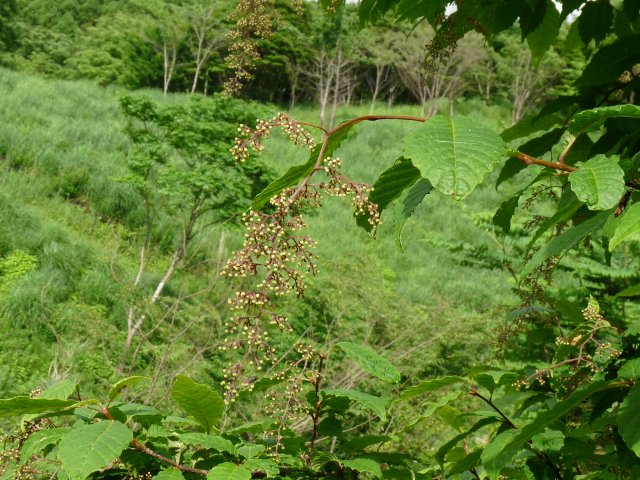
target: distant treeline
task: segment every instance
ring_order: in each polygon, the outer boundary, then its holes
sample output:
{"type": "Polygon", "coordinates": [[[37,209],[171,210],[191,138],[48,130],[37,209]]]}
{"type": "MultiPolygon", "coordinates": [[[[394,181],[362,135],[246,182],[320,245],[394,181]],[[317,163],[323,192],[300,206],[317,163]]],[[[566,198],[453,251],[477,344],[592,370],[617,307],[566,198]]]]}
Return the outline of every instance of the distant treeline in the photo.
{"type": "MultiPolygon", "coordinates": [[[[503,102],[512,106],[513,121],[520,119],[528,107],[546,96],[570,90],[575,70],[583,63],[583,52],[573,51],[571,55],[560,55],[572,49],[572,29],[566,24],[557,46],[541,58],[532,58],[526,46],[521,44],[518,26],[488,42],[478,35],[467,35],[449,58],[434,65],[424,65],[425,49],[432,34],[427,26],[410,29],[405,25],[385,23],[361,28],[352,5],[347,5],[336,15],[327,16],[315,2],[307,2],[299,13],[290,2],[277,0],[278,24],[273,36],[259,42],[261,58],[252,80],[242,94],[249,98],[292,107],[298,102],[318,102],[323,123],[333,123],[337,106],[357,102],[369,102],[373,111],[376,102],[419,102],[425,114],[432,114],[445,105],[452,109],[458,97],[476,96],[487,102],[503,102]]],[[[103,85],[116,84],[131,88],[159,88],[166,91],[210,94],[220,90],[230,74],[226,59],[231,44],[228,34],[234,24],[229,18],[236,4],[228,0],[43,0],[3,0],[0,10],[0,63],[13,69],[55,78],[90,78],[103,85]]]]}

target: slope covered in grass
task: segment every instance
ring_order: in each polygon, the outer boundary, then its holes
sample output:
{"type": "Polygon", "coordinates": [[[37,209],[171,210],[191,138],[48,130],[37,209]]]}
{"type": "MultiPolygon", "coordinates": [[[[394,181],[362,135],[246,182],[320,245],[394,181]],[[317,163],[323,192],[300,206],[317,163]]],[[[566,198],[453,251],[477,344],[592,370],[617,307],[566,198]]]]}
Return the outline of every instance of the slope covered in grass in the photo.
{"type": "MultiPolygon", "coordinates": [[[[18,393],[65,376],[100,387],[125,373],[143,373],[155,377],[151,401],[161,401],[172,376],[183,371],[209,381],[219,381],[223,359],[217,352],[227,311],[226,300],[233,287],[218,277],[219,270],[232,249],[240,244],[241,230],[224,227],[209,228],[201,234],[189,258],[171,280],[161,302],[150,310],[143,337],[137,340],[124,366],[122,359],[128,308],[154,288],[170,260],[171,251],[162,239],[174,225],[160,217],[140,295],[131,287],[137,270],[143,219],[142,202],[133,188],[125,182],[128,143],[117,99],[126,92],[82,82],[47,81],[0,69],[0,328],[6,332],[0,354],[0,396],[18,393]]],[[[400,366],[408,383],[414,376],[463,370],[472,355],[489,356],[491,328],[503,317],[501,306],[511,300],[508,275],[500,268],[498,246],[488,231],[467,221],[471,218],[482,224],[484,199],[497,194],[484,189],[474,198],[477,209],[470,210],[443,196],[431,195],[410,219],[403,234],[404,254],[396,245],[392,212],[385,215],[376,240],[356,227],[349,204],[342,199],[328,199],[324,208],[309,215],[310,234],[318,241],[320,275],[312,280],[305,299],[289,301],[286,308],[295,328],[294,337],[312,339],[322,344],[346,339],[371,344],[400,366]]],[[[339,151],[348,174],[373,183],[372,173],[392,164],[402,151],[397,139],[412,125],[379,122],[359,126],[351,141],[339,151]]],[[[263,160],[278,173],[303,160],[307,153],[276,134],[267,147],[263,160]]],[[[334,386],[348,386],[362,379],[335,361],[334,386]]],[[[314,113],[311,109],[294,112],[305,120],[312,119],[314,113]]],[[[186,96],[169,96],[165,102],[186,102],[186,96]]],[[[340,114],[352,116],[359,112],[351,110],[340,114]]]]}

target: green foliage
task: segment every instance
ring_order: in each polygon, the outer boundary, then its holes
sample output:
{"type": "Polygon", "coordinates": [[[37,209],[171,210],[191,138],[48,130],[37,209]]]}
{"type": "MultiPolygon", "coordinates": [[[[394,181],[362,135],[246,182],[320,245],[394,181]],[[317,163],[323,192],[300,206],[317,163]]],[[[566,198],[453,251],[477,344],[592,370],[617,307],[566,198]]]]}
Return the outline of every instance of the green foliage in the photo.
{"type": "Polygon", "coordinates": [[[221,418],[224,408],[224,402],[221,396],[206,385],[196,383],[184,375],[179,375],[175,381],[171,393],[174,400],[177,404],[197,421],[204,429],[207,434],[209,434],[216,429],[216,425],[221,418]]]}
{"type": "Polygon", "coordinates": [[[458,199],[462,199],[469,195],[473,190],[498,163],[504,154],[503,142],[496,134],[489,130],[477,126],[469,120],[453,119],[442,116],[435,116],[427,121],[424,127],[418,132],[405,140],[404,152],[407,157],[413,160],[416,166],[435,188],[447,195],[451,195],[458,199]]]}
{"type": "MultiPolygon", "coordinates": [[[[38,395],[0,400],[0,415],[30,415],[19,432],[6,438],[6,451],[23,450],[2,468],[3,476],[28,469],[63,478],[154,476],[158,478],[474,478],[636,478],[640,472],[638,428],[638,308],[630,299],[638,292],[638,166],[637,101],[638,25],[637,2],[579,1],[555,1],[459,1],[456,13],[444,15],[449,2],[363,1],[358,7],[363,21],[392,17],[417,22],[426,19],[435,31],[427,50],[430,62],[448,57],[455,43],[474,29],[505,49],[520,51],[511,30],[515,21],[533,56],[509,55],[526,63],[513,85],[527,77],[529,59],[540,67],[557,52],[551,48],[562,31],[561,20],[575,10],[574,48],[588,60],[576,84],[564,84],[559,99],[498,136],[480,115],[434,116],[415,129],[346,136],[354,124],[380,117],[358,117],[328,131],[307,162],[291,168],[267,186],[265,169],[258,163],[237,164],[227,155],[236,122],[251,122],[248,105],[221,98],[163,105],[146,99],[125,98],[123,104],[133,144],[121,202],[104,209],[120,222],[142,201],[143,220],[125,222],[128,256],[113,277],[137,271],[130,255],[142,246],[138,279],[125,301],[109,294],[92,297],[99,305],[78,302],[77,275],[85,265],[106,264],[90,248],[48,227],[36,205],[18,208],[4,197],[0,214],[16,222],[1,238],[3,258],[17,258],[1,268],[3,277],[13,275],[3,307],[9,319],[14,311],[41,321],[59,345],[80,311],[99,320],[94,327],[118,337],[104,312],[119,312],[130,333],[132,323],[150,318],[158,322],[143,335],[172,338],[163,354],[154,351],[159,345],[145,339],[133,352],[145,368],[159,358],[161,365],[186,346],[171,337],[201,304],[171,291],[156,305],[144,295],[155,281],[142,276],[147,246],[183,260],[195,230],[231,217],[251,205],[269,220],[254,237],[262,240],[279,228],[297,230],[312,201],[296,204],[290,219],[286,195],[318,200],[308,188],[327,188],[309,181],[317,172],[356,190],[354,205],[370,214],[396,208],[395,225],[379,227],[377,245],[359,231],[361,242],[341,242],[340,229],[353,219],[342,210],[329,210],[329,220],[313,232],[334,235],[333,245],[318,248],[330,258],[331,274],[311,281],[311,297],[296,302],[257,296],[250,278],[238,278],[242,292],[254,294],[257,316],[236,317],[239,327],[217,351],[232,358],[237,347],[247,347],[237,368],[219,373],[220,361],[204,347],[195,356],[206,355],[204,373],[225,384],[227,405],[214,388],[178,374],[172,387],[161,385],[161,370],[155,371],[145,403],[128,402],[138,375],[113,384],[105,402],[82,399],[73,381],[38,395]],[[514,294],[520,298],[496,332],[502,364],[490,366],[486,351],[469,366],[474,353],[468,343],[457,345],[455,334],[465,337],[494,314],[483,309],[477,322],[450,322],[449,310],[420,307],[456,285],[463,285],[451,301],[472,302],[475,288],[491,296],[506,288],[503,282],[494,293],[488,280],[497,272],[511,275],[514,294]],[[346,167],[376,185],[368,198],[347,176],[339,176],[322,162],[338,151],[349,160],[351,144],[389,142],[399,150],[402,135],[404,148],[378,163],[346,167]],[[416,270],[415,263],[436,261],[424,255],[408,255],[399,260],[386,250],[384,233],[400,232],[408,217],[413,222],[408,249],[416,242],[438,247],[443,276],[416,270]],[[343,317],[354,335],[402,345],[382,355],[350,341],[338,342],[338,350],[361,368],[329,362],[327,331],[341,337],[343,317]],[[235,420],[279,400],[281,419],[234,427],[235,420]],[[261,366],[264,351],[275,369],[299,354],[290,366],[265,379],[246,376],[246,360],[261,366]],[[167,405],[146,406],[163,387],[190,419],[162,413],[167,405]],[[262,314],[282,328],[270,345],[259,321],[262,314]],[[352,263],[342,265],[337,250],[348,248],[340,243],[356,243],[352,263]],[[421,352],[396,368],[385,358],[403,357],[402,348],[421,352]],[[488,175],[507,199],[480,185],[488,175]],[[474,207],[452,207],[451,198],[468,200],[474,207]],[[382,385],[363,381],[363,372],[386,382],[382,385]],[[398,395],[393,386],[406,378],[408,386],[398,395]],[[352,307],[355,302],[368,305],[366,314],[352,307]],[[290,323],[277,312],[290,307],[290,323]],[[499,175],[491,171],[511,157],[499,175]],[[210,123],[211,104],[219,123],[210,123]],[[277,195],[282,205],[266,204],[277,195]]],[[[11,144],[7,171],[16,178],[26,169],[36,178],[60,167],[11,144]]],[[[62,186],[48,190],[61,198],[81,198],[95,175],[89,166],[64,177],[62,186]]],[[[212,258],[195,252],[181,277],[186,292],[211,270],[212,258]]],[[[114,371],[95,356],[75,355],[74,362],[106,369],[101,382],[114,371]]],[[[248,264],[273,276],[288,270],[268,261],[248,264]]],[[[305,251],[301,237],[291,236],[284,258],[305,251]]],[[[260,242],[241,259],[247,262],[262,252],[260,242]]],[[[302,294],[303,276],[292,273],[289,278],[302,294]]],[[[280,253],[274,240],[266,251],[272,261],[280,253]]],[[[336,50],[342,40],[339,32],[330,37],[336,50]]],[[[103,276],[81,277],[110,285],[103,276]]],[[[511,117],[515,120],[524,112],[520,104],[511,117]]],[[[206,304],[213,313],[220,303],[206,304]]]]}

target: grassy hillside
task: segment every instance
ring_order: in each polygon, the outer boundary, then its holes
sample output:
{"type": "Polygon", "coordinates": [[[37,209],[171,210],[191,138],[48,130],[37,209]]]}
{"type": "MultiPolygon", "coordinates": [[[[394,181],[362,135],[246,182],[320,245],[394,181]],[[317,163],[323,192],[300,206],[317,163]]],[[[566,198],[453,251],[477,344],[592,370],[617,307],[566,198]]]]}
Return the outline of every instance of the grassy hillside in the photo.
{"type": "MultiPolygon", "coordinates": [[[[126,92],[81,82],[45,81],[0,69],[0,328],[6,332],[0,354],[0,396],[20,393],[63,377],[76,379],[97,390],[117,377],[125,340],[127,309],[134,301],[131,286],[136,273],[141,234],[142,202],[130,185],[119,180],[126,174],[127,140],[117,98],[126,92]]],[[[500,248],[487,228],[482,227],[487,217],[482,207],[497,194],[488,188],[475,194],[473,209],[466,209],[445,196],[431,195],[407,224],[403,235],[404,253],[396,247],[392,214],[386,216],[375,240],[356,227],[348,204],[340,199],[329,199],[325,208],[309,218],[311,235],[318,241],[320,274],[311,283],[305,300],[288,302],[296,337],[308,337],[322,343],[347,339],[373,345],[400,366],[408,383],[413,376],[463,370],[472,354],[476,362],[490,354],[491,330],[504,316],[501,306],[512,301],[508,274],[500,267],[500,248]]],[[[190,262],[173,277],[160,305],[151,310],[144,337],[138,340],[124,372],[152,374],[157,385],[148,401],[161,401],[174,374],[185,371],[207,381],[219,380],[221,359],[214,349],[220,340],[231,286],[216,275],[233,248],[239,245],[242,232],[227,228],[210,228],[200,236],[190,262]]],[[[401,145],[396,141],[409,126],[382,122],[359,126],[353,140],[338,152],[350,174],[374,182],[372,175],[400,155],[401,145]]],[[[276,134],[265,151],[264,162],[279,172],[304,159],[305,153],[276,134]]],[[[170,250],[163,247],[160,231],[143,284],[153,289],[170,260],[170,250]]],[[[345,368],[336,362],[334,380],[337,387],[357,380],[345,368]]],[[[315,113],[310,107],[293,113],[306,120],[313,119],[315,113]]],[[[342,118],[364,112],[349,108],[341,112],[342,118]]],[[[474,115],[490,114],[499,121],[499,113],[475,109],[474,115]]],[[[169,96],[166,102],[185,102],[186,96],[169,96]]],[[[411,107],[397,107],[397,113],[406,113],[411,107]]]]}

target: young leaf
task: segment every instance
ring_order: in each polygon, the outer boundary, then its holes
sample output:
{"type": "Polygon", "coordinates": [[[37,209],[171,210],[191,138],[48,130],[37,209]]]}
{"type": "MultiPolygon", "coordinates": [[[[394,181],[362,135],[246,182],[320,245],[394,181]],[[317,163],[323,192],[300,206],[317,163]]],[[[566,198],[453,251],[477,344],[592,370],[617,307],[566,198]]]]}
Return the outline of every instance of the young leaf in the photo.
{"type": "Polygon", "coordinates": [[[184,480],[184,477],[181,471],[176,468],[173,467],[162,470],[151,479],[153,480],[184,480]]]}
{"type": "Polygon", "coordinates": [[[114,400],[123,389],[128,387],[133,386],[144,381],[149,380],[149,377],[141,376],[132,376],[127,378],[126,378],[119,381],[114,384],[109,391],[108,398],[110,402],[114,400]]]}
{"type": "Polygon", "coordinates": [[[417,385],[405,389],[401,394],[399,400],[402,401],[413,398],[422,394],[438,390],[447,386],[459,383],[468,382],[468,379],[460,376],[446,376],[442,377],[423,381],[417,385]]]}
{"type": "Polygon", "coordinates": [[[551,257],[560,255],[576,245],[584,238],[597,230],[604,225],[612,210],[600,212],[584,222],[565,231],[561,234],[553,239],[536,253],[533,257],[523,268],[520,274],[520,278],[524,278],[533,271],[538,266],[551,257]]]}
{"type": "MultiPolygon", "coordinates": [[[[287,188],[297,185],[300,180],[311,173],[320,155],[322,144],[318,144],[313,149],[307,162],[303,164],[292,167],[282,176],[271,183],[261,192],[256,196],[251,206],[251,210],[257,211],[264,207],[269,201],[273,197],[277,195],[287,188]]],[[[323,159],[329,157],[340,145],[354,125],[348,124],[342,127],[338,127],[328,140],[326,147],[323,153],[323,159]]]]}
{"type": "Polygon", "coordinates": [[[386,382],[392,383],[396,383],[400,381],[400,374],[396,367],[385,358],[367,347],[349,342],[340,342],[335,345],[345,352],[347,356],[353,360],[364,370],[376,377],[386,382]]]}
{"type": "Polygon", "coordinates": [[[344,466],[356,471],[370,474],[377,478],[382,478],[382,473],[379,463],[371,459],[365,458],[357,458],[350,460],[344,460],[341,462],[344,466]]]}
{"type": "Polygon", "coordinates": [[[396,208],[395,223],[395,234],[396,244],[400,251],[404,251],[401,238],[403,229],[407,219],[412,216],[416,208],[431,191],[432,191],[433,187],[429,181],[421,177],[416,182],[407,192],[402,203],[401,208],[396,208]]]}
{"type": "Polygon", "coordinates": [[[85,480],[89,474],[107,466],[129,445],[133,438],[133,432],[119,421],[102,421],[100,422],[86,425],[73,429],[66,434],[60,442],[57,455],[61,462],[63,470],[68,474],[70,480],[85,480]]]}
{"type": "Polygon", "coordinates": [[[224,402],[221,396],[207,385],[197,383],[183,375],[178,375],[176,379],[171,392],[173,398],[177,404],[203,426],[207,434],[211,433],[217,423],[221,417],[224,409],[224,402]]]}
{"type": "Polygon", "coordinates": [[[330,389],[326,390],[322,390],[323,397],[325,395],[340,397],[345,397],[359,404],[364,407],[369,409],[379,416],[382,421],[386,421],[386,408],[389,402],[387,398],[371,395],[357,390],[349,389],[330,389]]]}
{"type": "Polygon", "coordinates": [[[606,210],[615,207],[624,193],[625,189],[624,176],[624,172],[615,160],[602,155],[598,155],[583,164],[578,170],[569,174],[569,179],[573,190],[579,200],[586,203],[589,209],[594,210],[606,210]]]}
{"type": "Polygon", "coordinates": [[[569,130],[572,134],[576,135],[583,132],[590,132],[601,128],[607,119],[614,117],[640,118],[640,106],[628,104],[619,105],[600,107],[589,110],[583,110],[575,115],[569,124],[569,130]]]}
{"type": "Polygon", "coordinates": [[[53,411],[66,408],[75,404],[76,402],[72,400],[51,399],[41,398],[32,398],[25,396],[20,396],[8,399],[0,399],[0,417],[7,416],[18,416],[26,414],[38,414],[49,411],[53,411]]]}
{"type": "Polygon", "coordinates": [[[251,471],[242,465],[237,465],[233,463],[227,462],[216,466],[208,473],[207,480],[251,480],[251,471]]]}
{"type": "Polygon", "coordinates": [[[465,198],[502,159],[506,153],[501,138],[493,131],[477,126],[477,122],[464,118],[453,118],[436,115],[423,125],[416,132],[404,138],[404,153],[406,157],[411,158],[422,173],[438,190],[457,199],[465,198]]]}
{"type": "Polygon", "coordinates": [[[613,251],[617,246],[628,238],[640,231],[640,203],[636,203],[627,208],[623,214],[614,234],[609,243],[609,250],[613,251]]]}
{"type": "Polygon", "coordinates": [[[627,446],[640,457],[640,416],[638,412],[640,408],[640,381],[636,383],[620,406],[618,417],[618,426],[619,432],[627,446]]]}
{"type": "MultiPolygon", "coordinates": [[[[369,200],[378,205],[378,211],[381,213],[392,202],[402,194],[402,192],[412,186],[420,178],[420,171],[412,164],[411,160],[402,157],[395,161],[393,166],[383,172],[373,185],[373,190],[369,196],[369,200]]],[[[373,226],[369,223],[367,215],[360,215],[356,217],[357,224],[368,232],[372,230],[373,226]]]]}

